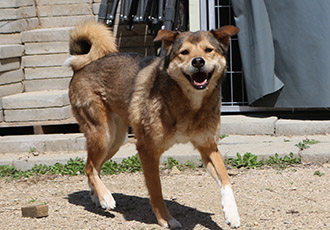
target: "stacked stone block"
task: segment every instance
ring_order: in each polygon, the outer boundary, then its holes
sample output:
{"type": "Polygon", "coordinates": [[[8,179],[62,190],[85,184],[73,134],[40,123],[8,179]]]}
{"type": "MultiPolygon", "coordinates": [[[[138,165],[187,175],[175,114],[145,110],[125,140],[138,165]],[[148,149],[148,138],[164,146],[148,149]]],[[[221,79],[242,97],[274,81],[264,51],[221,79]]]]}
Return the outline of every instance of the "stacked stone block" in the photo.
{"type": "Polygon", "coordinates": [[[27,31],[22,33],[22,41],[25,46],[25,55],[23,58],[23,64],[25,72],[25,79],[24,83],[26,92],[45,90],[52,90],[67,89],[72,75],[72,70],[66,67],[62,67],[62,65],[69,56],[68,51],[68,43],[70,27],[61,27],[59,28],[46,28],[27,31]]]}
{"type": "MultiPolygon", "coordinates": [[[[19,93],[23,93],[23,80],[24,76],[23,71],[21,67],[21,57],[24,51],[24,46],[20,45],[10,44],[12,45],[0,45],[0,101],[2,97],[19,93]]],[[[3,120],[3,112],[2,103],[0,102],[0,122],[4,121],[3,120]]]]}
{"type": "Polygon", "coordinates": [[[39,26],[39,20],[37,17],[37,11],[35,7],[34,0],[0,0],[0,41],[4,38],[10,43],[10,37],[17,37],[17,33],[39,26]],[[4,34],[9,34],[11,35],[4,36],[4,34]]]}

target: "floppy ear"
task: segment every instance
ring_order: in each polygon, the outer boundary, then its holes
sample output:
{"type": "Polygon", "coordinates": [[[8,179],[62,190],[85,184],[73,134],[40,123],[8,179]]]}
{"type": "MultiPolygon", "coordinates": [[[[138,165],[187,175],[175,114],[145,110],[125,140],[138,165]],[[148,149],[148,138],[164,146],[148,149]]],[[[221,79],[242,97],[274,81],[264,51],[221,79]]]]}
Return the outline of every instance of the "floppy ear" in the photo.
{"type": "Polygon", "coordinates": [[[178,35],[178,32],[174,31],[166,30],[166,29],[164,30],[159,30],[157,35],[153,41],[153,42],[162,41],[163,43],[163,48],[167,49],[175,40],[177,35],[178,35]]]}
{"type": "Polygon", "coordinates": [[[230,26],[224,26],[220,28],[215,30],[211,30],[211,32],[216,39],[226,46],[229,46],[229,41],[230,37],[237,34],[240,30],[240,29],[234,26],[228,25],[230,26]]]}

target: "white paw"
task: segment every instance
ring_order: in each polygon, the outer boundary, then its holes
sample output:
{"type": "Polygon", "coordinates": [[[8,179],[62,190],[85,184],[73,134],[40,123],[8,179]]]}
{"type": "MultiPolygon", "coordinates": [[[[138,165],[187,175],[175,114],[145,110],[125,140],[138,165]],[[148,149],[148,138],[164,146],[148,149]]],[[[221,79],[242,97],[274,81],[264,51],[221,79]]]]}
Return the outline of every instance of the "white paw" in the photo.
{"type": "Polygon", "coordinates": [[[233,192],[233,191],[230,186],[226,186],[223,188],[221,188],[222,204],[224,214],[226,223],[232,228],[238,228],[240,225],[240,218],[239,216],[237,207],[233,192]]]}
{"type": "Polygon", "coordinates": [[[99,199],[100,206],[104,209],[108,210],[110,209],[114,209],[116,207],[116,203],[112,195],[108,190],[103,197],[99,199]]]}

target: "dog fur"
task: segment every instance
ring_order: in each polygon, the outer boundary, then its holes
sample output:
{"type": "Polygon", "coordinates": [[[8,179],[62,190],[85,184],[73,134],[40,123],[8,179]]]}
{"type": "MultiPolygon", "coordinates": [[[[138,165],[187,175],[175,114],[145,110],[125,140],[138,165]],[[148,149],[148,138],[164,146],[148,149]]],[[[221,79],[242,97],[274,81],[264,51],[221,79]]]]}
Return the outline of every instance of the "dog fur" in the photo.
{"type": "Polygon", "coordinates": [[[180,223],[170,215],[163,200],[159,171],[159,163],[161,154],[175,143],[185,143],[190,142],[200,151],[202,160],[211,175],[219,185],[221,193],[223,210],[226,222],[233,228],[240,227],[240,220],[230,181],[222,158],[217,147],[220,125],[220,86],[225,74],[226,64],[225,56],[229,43],[230,36],[237,34],[239,29],[233,26],[226,26],[216,30],[209,31],[185,32],[181,33],[167,30],[160,30],[154,41],[161,41],[166,51],[165,57],[146,57],[133,53],[118,53],[114,38],[106,26],[93,22],[88,22],[73,29],[70,35],[70,52],[73,56],[66,61],[66,65],[71,65],[75,73],[70,83],[69,94],[73,113],[87,141],[88,158],[85,169],[91,189],[91,197],[95,203],[106,209],[115,209],[115,202],[110,192],[102,182],[99,176],[102,165],[114,155],[125,140],[128,127],[132,127],[137,141],[136,147],[141,161],[153,211],[160,225],[172,228],[181,227],[180,223]]]}

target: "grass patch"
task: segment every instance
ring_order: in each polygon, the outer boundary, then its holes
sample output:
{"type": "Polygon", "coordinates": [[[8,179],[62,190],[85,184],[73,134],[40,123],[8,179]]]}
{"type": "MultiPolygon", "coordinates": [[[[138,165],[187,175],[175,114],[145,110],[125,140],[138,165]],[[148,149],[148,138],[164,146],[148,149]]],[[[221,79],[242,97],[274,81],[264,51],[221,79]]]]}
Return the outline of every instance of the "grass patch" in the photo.
{"type": "MultiPolygon", "coordinates": [[[[22,171],[10,166],[0,166],[0,177],[5,177],[13,179],[26,178],[37,175],[70,175],[72,176],[81,174],[85,174],[84,167],[85,169],[85,161],[78,157],[75,159],[71,159],[65,164],[57,163],[51,166],[43,165],[36,165],[30,170],[26,171],[22,171]]],[[[258,160],[256,155],[249,153],[245,153],[243,156],[237,152],[237,157],[228,159],[226,162],[227,166],[234,168],[259,168],[263,166],[271,166],[283,169],[291,165],[297,164],[301,163],[301,158],[295,158],[292,152],[289,156],[280,157],[276,154],[266,160],[258,160]]],[[[101,173],[103,175],[111,175],[125,172],[130,173],[139,172],[143,170],[138,156],[137,154],[133,156],[123,159],[121,163],[110,160],[103,165],[101,173]]],[[[183,163],[179,163],[176,159],[169,157],[160,167],[161,170],[170,170],[174,167],[176,167],[181,171],[187,169],[194,169],[203,167],[202,163],[197,164],[190,161],[183,163]]]]}
{"type": "Polygon", "coordinates": [[[243,156],[239,153],[237,153],[237,157],[235,158],[229,158],[226,163],[230,166],[234,168],[259,168],[263,166],[270,166],[278,168],[283,169],[287,168],[289,166],[302,163],[301,162],[301,158],[300,157],[296,158],[293,153],[290,153],[289,156],[279,157],[279,156],[276,152],[275,156],[270,156],[268,159],[264,160],[258,160],[256,155],[255,155],[251,153],[245,153],[243,156]]]}

